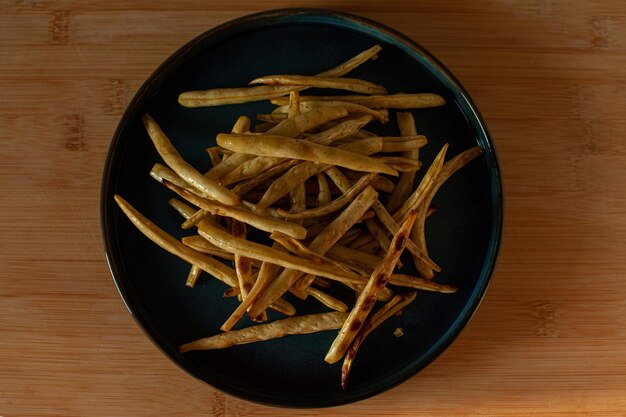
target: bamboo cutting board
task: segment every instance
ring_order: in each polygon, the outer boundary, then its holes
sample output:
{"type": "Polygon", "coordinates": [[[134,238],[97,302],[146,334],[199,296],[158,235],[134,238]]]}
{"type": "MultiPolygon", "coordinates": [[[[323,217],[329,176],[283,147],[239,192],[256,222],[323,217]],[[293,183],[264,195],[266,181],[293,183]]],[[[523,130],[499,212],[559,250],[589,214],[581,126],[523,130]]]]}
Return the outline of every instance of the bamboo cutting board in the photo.
{"type": "Polygon", "coordinates": [[[148,341],[126,310],[110,278],[101,246],[98,205],[101,174],[110,139],[123,110],[143,80],[171,53],[192,37],[224,21],[262,9],[304,5],[286,1],[252,2],[193,1],[161,2],[7,0],[0,2],[0,346],[0,416],[212,415],[217,416],[335,415],[339,416],[626,415],[626,74],[626,4],[620,1],[493,0],[489,1],[313,1],[305,5],[354,12],[389,25],[416,40],[440,58],[467,87],[483,113],[498,149],[505,182],[506,210],[505,237],[496,274],[482,306],[460,338],[433,364],[403,385],[367,401],[328,410],[284,410],[256,405],[224,395],[183,373],[148,341]]]}

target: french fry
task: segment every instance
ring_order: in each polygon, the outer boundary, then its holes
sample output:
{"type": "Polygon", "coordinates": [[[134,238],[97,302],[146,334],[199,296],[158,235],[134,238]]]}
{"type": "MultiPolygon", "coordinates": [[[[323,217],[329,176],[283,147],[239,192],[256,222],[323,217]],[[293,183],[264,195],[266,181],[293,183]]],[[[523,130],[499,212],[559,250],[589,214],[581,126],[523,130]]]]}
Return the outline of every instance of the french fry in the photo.
{"type": "Polygon", "coordinates": [[[315,144],[308,141],[272,135],[252,136],[228,134],[217,134],[217,141],[220,146],[238,152],[245,151],[252,154],[264,156],[275,156],[285,158],[299,159],[319,163],[336,165],[359,171],[382,173],[398,176],[397,171],[374,159],[357,153],[322,145],[315,144]]]}
{"type": "Polygon", "coordinates": [[[346,391],[350,371],[355,355],[365,339],[372,331],[385,321],[400,311],[415,300],[416,296],[416,292],[412,292],[400,295],[397,295],[370,317],[354,340],[350,348],[346,353],[342,367],[342,375],[341,380],[342,388],[346,391]]]}
{"type": "Polygon", "coordinates": [[[349,314],[326,356],[325,361],[329,363],[334,363],[341,359],[362,327],[377,298],[376,296],[380,289],[385,287],[394,269],[396,264],[406,245],[410,231],[416,218],[416,212],[412,211],[408,216],[391,242],[391,246],[381,264],[375,269],[367,283],[365,289],[360,294],[354,307],[349,314]]]}
{"type": "Polygon", "coordinates": [[[181,345],[179,349],[181,353],[196,350],[223,349],[231,346],[279,338],[287,335],[312,333],[321,331],[337,329],[341,326],[348,313],[338,312],[331,312],[295,317],[287,318],[270,323],[257,325],[201,339],[185,344],[181,345]]]}
{"type": "Polygon", "coordinates": [[[124,213],[137,228],[143,234],[159,246],[174,255],[210,274],[221,281],[232,287],[238,285],[235,271],[218,261],[210,257],[195,251],[183,244],[161,229],[144,216],[119,195],[115,195],[115,201],[124,213]]]}
{"type": "MultiPolygon", "coordinates": [[[[428,93],[423,93],[419,94],[408,94],[378,95],[362,96],[358,95],[350,96],[341,96],[341,100],[359,104],[374,109],[382,108],[391,109],[412,109],[436,107],[445,105],[445,99],[439,95],[428,93]]],[[[300,96],[300,102],[311,101],[332,101],[337,100],[337,96],[300,96]]],[[[279,106],[288,104],[288,99],[281,97],[276,97],[269,100],[274,104],[279,106]]]]}
{"type": "MultiPolygon", "coordinates": [[[[182,188],[183,188],[192,193],[198,193],[198,190],[192,187],[181,178],[181,177],[168,167],[165,166],[158,163],[155,163],[150,172],[150,176],[157,181],[162,183],[165,180],[182,188]]],[[[194,209],[194,214],[196,211],[194,209]]]]}
{"type": "Polygon", "coordinates": [[[257,228],[268,232],[279,231],[298,239],[303,239],[306,235],[306,229],[299,225],[292,223],[280,221],[267,216],[265,216],[240,208],[231,206],[227,206],[202,198],[179,187],[167,181],[162,182],[168,188],[174,191],[182,197],[201,208],[214,215],[230,217],[247,223],[257,228]]]}
{"type": "Polygon", "coordinates": [[[280,85],[303,86],[315,88],[323,88],[344,90],[364,94],[386,94],[386,89],[382,86],[366,81],[359,79],[350,78],[330,77],[304,76],[302,75],[270,75],[257,78],[249,82],[250,85],[258,84],[275,85],[280,85]]]}
{"type": "Polygon", "coordinates": [[[229,190],[215,182],[205,177],[186,162],[182,158],[170,141],[154,120],[148,114],[144,114],[143,121],[146,129],[157,151],[169,167],[184,180],[197,190],[204,196],[214,199],[226,205],[234,205],[240,202],[240,198],[229,190]]]}

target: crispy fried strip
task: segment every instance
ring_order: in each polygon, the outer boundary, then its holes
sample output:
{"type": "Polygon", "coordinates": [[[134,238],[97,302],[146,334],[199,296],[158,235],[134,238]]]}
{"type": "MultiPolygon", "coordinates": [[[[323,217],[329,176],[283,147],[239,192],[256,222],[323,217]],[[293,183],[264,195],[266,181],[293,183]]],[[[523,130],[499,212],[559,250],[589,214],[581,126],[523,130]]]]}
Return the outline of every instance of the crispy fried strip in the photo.
{"type": "Polygon", "coordinates": [[[310,286],[306,288],[306,294],[310,295],[328,307],[334,310],[342,312],[347,312],[348,306],[344,303],[338,299],[316,288],[310,286]]]}
{"type": "Polygon", "coordinates": [[[232,128],[231,131],[233,133],[244,133],[249,131],[251,123],[249,118],[247,116],[241,115],[243,116],[239,116],[232,128]]]}
{"type": "Polygon", "coordinates": [[[220,204],[200,197],[189,192],[165,180],[163,183],[168,188],[172,190],[193,204],[215,215],[230,217],[251,225],[257,228],[268,232],[279,231],[298,239],[303,239],[306,235],[306,229],[298,224],[280,221],[270,217],[261,215],[238,207],[226,206],[220,204]]]}
{"type": "Polygon", "coordinates": [[[355,355],[365,339],[371,332],[385,321],[397,313],[416,299],[416,293],[415,291],[405,294],[397,295],[370,317],[357,336],[347,352],[343,362],[341,383],[344,390],[346,390],[350,371],[355,355]]]}
{"type": "Polygon", "coordinates": [[[340,77],[348,73],[357,67],[366,62],[370,59],[375,59],[378,52],[383,48],[379,45],[376,45],[358,54],[352,58],[336,67],[325,71],[321,73],[317,74],[317,76],[324,77],[340,77]]]}
{"type": "MultiPolygon", "coordinates": [[[[210,242],[224,250],[251,258],[276,264],[288,268],[292,268],[307,273],[318,275],[342,282],[363,283],[363,277],[353,273],[349,273],[314,262],[307,259],[300,258],[260,244],[235,238],[220,227],[201,222],[199,225],[199,234],[209,240],[210,242]]],[[[252,316],[257,316],[264,308],[260,311],[256,311],[252,316]]]]}
{"type": "Polygon", "coordinates": [[[344,117],[348,116],[346,109],[341,107],[321,107],[299,115],[292,118],[288,118],[266,132],[267,134],[287,137],[291,138],[295,137],[304,132],[309,131],[325,123],[344,117]]]}
{"type": "MultiPolygon", "coordinates": [[[[243,300],[227,320],[223,324],[220,329],[224,331],[230,331],[235,324],[244,316],[250,305],[258,299],[269,283],[275,276],[281,268],[280,266],[269,262],[262,262],[257,279],[245,300],[243,300]]],[[[280,245],[274,244],[273,248],[280,251],[280,245]]],[[[295,307],[293,310],[290,315],[295,314],[295,307]]]]}
{"type": "Polygon", "coordinates": [[[387,165],[400,172],[414,172],[420,169],[422,162],[411,159],[402,157],[392,156],[375,156],[371,158],[387,165]]]}
{"type": "Polygon", "coordinates": [[[288,116],[285,112],[285,114],[258,114],[257,113],[256,118],[258,121],[274,123],[278,123],[288,118],[288,116]]]}
{"type": "MultiPolygon", "coordinates": [[[[187,183],[179,176],[174,171],[167,167],[158,163],[155,163],[150,172],[150,176],[157,181],[162,183],[165,179],[166,180],[192,193],[197,194],[198,190],[192,187],[187,183]]],[[[196,211],[194,209],[194,214],[196,211]]]]}
{"type": "Polygon", "coordinates": [[[187,280],[185,285],[189,287],[194,287],[195,284],[199,276],[202,271],[201,269],[194,265],[192,265],[188,274],[187,280]]]}
{"type": "MultiPolygon", "coordinates": [[[[353,228],[346,233],[343,238],[338,241],[339,244],[343,245],[347,245],[352,241],[355,239],[359,238],[363,233],[360,229],[355,229],[353,228]]],[[[312,233],[314,232],[310,230],[309,230],[308,234],[312,236],[317,234],[312,233]]]]}
{"type": "MultiPolygon", "coordinates": [[[[393,191],[395,184],[389,179],[383,176],[378,175],[371,184],[372,187],[378,191],[382,191],[386,193],[390,193],[393,191]]],[[[341,174],[347,178],[352,182],[358,181],[364,174],[364,173],[348,170],[340,171],[341,174]]],[[[328,174],[330,178],[331,173],[327,171],[327,176],[328,174]]]]}
{"type": "Polygon", "coordinates": [[[404,152],[402,156],[410,159],[414,161],[417,161],[416,153],[414,152],[425,146],[428,142],[426,137],[422,135],[414,135],[410,136],[408,135],[404,137],[383,137],[383,148],[382,152],[404,152]]]}
{"type": "Polygon", "coordinates": [[[447,293],[452,293],[456,292],[458,288],[456,286],[443,284],[439,284],[430,279],[401,274],[392,274],[389,281],[390,284],[403,287],[423,290],[432,292],[447,293]]]}
{"type": "MultiPolygon", "coordinates": [[[[347,110],[337,107],[326,107],[317,109],[300,115],[293,118],[284,120],[267,131],[267,134],[278,135],[288,137],[295,137],[324,123],[343,117],[347,116],[347,110]]],[[[227,159],[217,166],[212,168],[205,176],[214,179],[221,178],[236,168],[243,163],[255,157],[246,153],[235,153],[227,159]]]]}
{"type": "Polygon", "coordinates": [[[171,198],[168,202],[170,206],[176,210],[183,218],[188,219],[195,214],[197,210],[184,202],[175,198],[171,198]]]}
{"type": "MultiPolygon", "coordinates": [[[[428,254],[425,237],[425,222],[430,204],[436,193],[452,174],[482,153],[482,149],[478,147],[473,147],[463,152],[445,163],[439,175],[435,178],[434,182],[418,206],[418,218],[411,234],[412,238],[424,253],[428,254]]],[[[421,259],[414,258],[416,268],[424,278],[431,279],[435,276],[433,269],[425,264],[421,259]]]]}
{"type": "MultiPolygon", "coordinates": [[[[309,246],[310,250],[321,255],[339,240],[347,230],[349,230],[371,205],[377,197],[377,193],[370,187],[366,187],[362,193],[330,224],[319,234],[316,236],[309,246]]],[[[268,287],[266,292],[260,297],[259,301],[252,306],[250,311],[254,315],[263,310],[275,299],[283,294],[292,286],[295,281],[306,273],[310,273],[316,275],[322,275],[310,271],[306,271],[302,267],[298,268],[285,269],[268,287]]],[[[353,283],[359,284],[358,280],[354,280],[353,283]]]]}
{"type": "MultiPolygon", "coordinates": [[[[388,250],[390,242],[386,235],[380,226],[374,219],[369,219],[364,222],[367,228],[371,235],[375,237],[381,248],[388,250]]],[[[340,171],[335,167],[329,170],[329,176],[331,179],[340,190],[345,192],[352,186],[350,182],[341,171],[340,171]]],[[[401,262],[399,266],[402,266],[401,262]]]]}
{"type": "Polygon", "coordinates": [[[186,230],[194,226],[198,223],[206,218],[212,214],[209,213],[204,209],[200,209],[184,222],[181,226],[182,229],[186,230]]]}
{"type": "MultiPolygon", "coordinates": [[[[217,247],[209,242],[201,236],[195,235],[197,236],[187,236],[182,238],[182,243],[201,253],[211,255],[227,260],[234,261],[234,255],[217,247]]],[[[257,267],[261,263],[257,261],[257,267]]]]}
{"type": "Polygon", "coordinates": [[[232,191],[239,195],[243,195],[249,192],[249,191],[262,184],[274,177],[302,163],[300,160],[285,160],[277,165],[245,181],[240,183],[233,188],[232,191]]]}
{"type": "Polygon", "coordinates": [[[157,151],[169,167],[184,180],[200,192],[203,196],[211,198],[227,205],[234,205],[238,203],[240,198],[229,190],[213,181],[205,177],[186,162],[182,158],[170,141],[154,120],[147,114],[143,114],[143,121],[146,129],[157,151]]]}
{"type": "Polygon", "coordinates": [[[271,122],[266,122],[264,123],[260,123],[255,126],[254,131],[257,134],[262,134],[268,131],[277,125],[277,123],[271,122]]]}
{"type": "MultiPolygon", "coordinates": [[[[415,171],[409,171],[402,174],[399,178],[387,204],[388,211],[393,212],[408,198],[414,185],[415,177],[415,171]]],[[[397,112],[397,121],[401,136],[410,136],[417,135],[414,119],[411,113],[407,112],[397,112]]],[[[402,156],[418,161],[419,159],[419,150],[417,149],[405,151],[402,156]]]]}
{"type": "Polygon", "coordinates": [[[224,88],[205,90],[189,91],[181,93],[178,98],[178,103],[185,107],[201,107],[216,106],[228,104],[236,104],[263,100],[285,95],[295,89],[302,90],[308,87],[306,85],[296,87],[292,86],[276,85],[264,85],[260,86],[239,88],[224,88]]]}
{"type": "MultiPolygon", "coordinates": [[[[378,200],[371,206],[381,223],[384,225],[391,235],[395,235],[397,232],[399,227],[390,214],[380,202],[378,200]]],[[[431,268],[440,273],[441,268],[428,257],[410,238],[407,244],[407,249],[412,255],[420,260],[431,268]]]]}
{"type": "Polygon", "coordinates": [[[337,243],[330,248],[327,253],[327,256],[338,261],[345,263],[352,266],[357,266],[364,269],[369,273],[382,261],[382,257],[371,253],[351,248],[340,243],[337,243]]]}
{"type": "Polygon", "coordinates": [[[342,208],[353,200],[357,195],[361,193],[363,189],[371,183],[376,176],[376,174],[370,173],[365,175],[341,196],[324,206],[295,213],[289,212],[279,209],[277,211],[279,215],[288,219],[299,219],[320,217],[334,212],[342,208]]]}
{"type": "Polygon", "coordinates": [[[236,345],[268,340],[282,337],[287,335],[300,334],[305,334],[328,330],[337,329],[341,326],[348,313],[338,312],[331,312],[325,313],[302,316],[288,318],[265,324],[257,325],[197,340],[180,346],[180,352],[182,353],[194,350],[200,350],[221,349],[236,345]]]}
{"type": "MultiPolygon", "coordinates": [[[[388,122],[388,112],[384,111],[385,109],[374,110],[374,109],[354,103],[341,101],[341,96],[338,96],[336,101],[308,101],[300,103],[299,107],[300,111],[309,111],[315,108],[330,106],[338,106],[343,107],[351,114],[358,113],[371,115],[383,124],[388,122]]],[[[285,105],[277,108],[272,111],[272,115],[278,116],[287,114],[289,110],[289,105],[285,105]]]]}
{"type": "MultiPolygon", "coordinates": [[[[234,264],[242,299],[245,300],[254,283],[254,279],[252,276],[252,264],[253,260],[245,257],[238,254],[234,254],[234,264]]],[[[247,236],[247,231],[246,224],[235,219],[231,219],[231,232],[234,237],[245,240],[247,236]]]]}
{"type": "Polygon", "coordinates": [[[115,195],[115,200],[121,209],[136,227],[147,237],[159,246],[189,263],[201,269],[230,286],[237,286],[237,280],[235,271],[218,261],[210,257],[200,253],[186,246],[161,229],[145,217],[119,195],[115,195]]]}
{"type": "Polygon", "coordinates": [[[305,86],[315,88],[324,88],[344,90],[364,94],[387,94],[385,87],[364,80],[352,78],[328,77],[309,76],[299,75],[270,75],[257,78],[249,82],[250,86],[255,84],[278,85],[305,86]]]}
{"type": "Polygon", "coordinates": [[[227,158],[222,160],[219,164],[215,165],[208,171],[203,175],[207,178],[214,180],[218,180],[222,176],[226,174],[234,169],[243,163],[255,157],[256,156],[244,153],[233,153],[227,158]]]}
{"type": "Polygon", "coordinates": [[[222,157],[220,155],[220,151],[221,147],[209,147],[211,148],[206,148],[205,150],[208,154],[211,161],[212,166],[217,166],[222,161],[222,157]]]}
{"type": "Polygon", "coordinates": [[[318,208],[324,207],[329,204],[332,199],[330,190],[328,182],[326,176],[322,173],[317,173],[316,176],[318,183],[319,190],[318,195],[318,208]]]}
{"type": "MultiPolygon", "coordinates": [[[[417,94],[372,95],[368,96],[355,95],[341,96],[341,100],[363,105],[367,107],[375,109],[379,108],[410,109],[436,107],[445,105],[445,99],[439,95],[428,93],[421,93],[417,94]]],[[[332,101],[337,100],[337,96],[300,96],[300,102],[311,101],[332,101]]],[[[281,97],[271,98],[272,104],[279,105],[283,105],[288,104],[288,99],[281,97]]]]}
{"type": "Polygon", "coordinates": [[[334,341],[324,360],[329,363],[334,363],[342,358],[357,334],[362,328],[364,323],[376,300],[376,296],[380,289],[385,287],[406,245],[410,231],[416,218],[416,212],[412,211],[407,218],[405,222],[401,225],[399,230],[392,240],[390,248],[382,262],[373,272],[364,289],[359,296],[355,305],[342,327],[338,335],[334,341]]]}
{"type": "Polygon", "coordinates": [[[351,269],[343,265],[339,262],[330,259],[321,254],[315,252],[308,248],[299,241],[279,232],[277,232],[270,234],[270,238],[282,245],[286,249],[296,255],[310,259],[320,263],[335,267],[343,270],[347,272],[351,272],[351,269]]]}
{"type": "MultiPolygon", "coordinates": [[[[374,219],[370,219],[364,222],[368,230],[378,243],[381,249],[388,252],[391,242],[383,226],[379,222],[374,219]]],[[[401,269],[403,266],[402,262],[398,259],[398,265],[401,269]]]]}
{"type": "MultiPolygon", "coordinates": [[[[257,204],[257,209],[262,212],[296,185],[305,181],[310,177],[318,172],[322,172],[333,167],[331,164],[319,164],[312,161],[307,161],[296,165],[283,175],[275,180],[267,189],[264,195],[257,204]]],[[[361,152],[366,155],[378,152],[382,145],[380,138],[369,138],[354,142],[342,145],[337,148],[357,152],[361,152]]]]}
{"type": "Polygon", "coordinates": [[[416,190],[406,199],[400,208],[393,215],[394,220],[397,222],[401,222],[405,217],[409,211],[417,208],[435,182],[444,166],[444,159],[448,148],[448,144],[445,144],[440,151],[425,174],[416,190]]]}
{"type": "Polygon", "coordinates": [[[336,165],[359,171],[383,173],[397,176],[398,172],[385,164],[374,159],[355,152],[350,152],[337,148],[312,143],[306,140],[296,139],[272,135],[251,136],[228,134],[217,134],[217,143],[224,148],[239,152],[245,151],[256,155],[298,159],[319,163],[336,165]]]}
{"type": "Polygon", "coordinates": [[[296,90],[290,92],[289,99],[290,101],[288,111],[288,118],[292,118],[301,114],[301,111],[299,101],[299,92],[296,90]]]}
{"type": "MultiPolygon", "coordinates": [[[[294,90],[303,90],[308,87],[302,86],[295,88],[292,86],[256,86],[258,87],[216,89],[196,91],[190,91],[180,94],[178,100],[181,105],[188,107],[217,106],[217,105],[243,103],[253,101],[257,101],[284,95],[294,90]]],[[[338,77],[344,75],[368,60],[375,57],[380,47],[377,45],[365,51],[364,51],[352,58],[336,67],[323,72],[317,75],[324,77],[338,77]]]]}
{"type": "MultiPolygon", "coordinates": [[[[226,175],[219,179],[222,184],[227,185],[262,174],[273,167],[285,160],[285,158],[281,158],[268,156],[258,156],[243,163],[226,175]]],[[[358,119],[345,121],[334,127],[308,137],[307,140],[311,142],[323,145],[327,145],[335,141],[351,135],[357,132],[359,128],[367,124],[372,120],[370,116],[364,116],[358,119]]]]}
{"type": "Polygon", "coordinates": [[[318,287],[324,288],[328,288],[332,287],[332,284],[327,280],[323,278],[317,277],[316,277],[314,281],[314,284],[318,287]]]}

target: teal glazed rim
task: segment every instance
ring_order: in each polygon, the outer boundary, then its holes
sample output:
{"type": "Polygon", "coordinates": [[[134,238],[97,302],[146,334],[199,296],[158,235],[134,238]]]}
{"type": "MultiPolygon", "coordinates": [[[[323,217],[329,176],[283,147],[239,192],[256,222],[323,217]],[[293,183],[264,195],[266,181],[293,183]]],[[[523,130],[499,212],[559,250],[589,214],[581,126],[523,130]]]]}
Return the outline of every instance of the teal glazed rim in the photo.
{"type": "Polygon", "coordinates": [[[472,100],[456,78],[433,56],[417,43],[398,32],[374,21],[350,14],[326,10],[297,8],[273,10],[253,14],[232,20],[207,31],[184,45],[159,66],[140,88],[123,115],[112,140],[105,165],[101,191],[101,224],[106,258],[116,286],[128,310],[147,336],[174,362],[188,373],[222,391],[240,398],[269,405],[292,407],[325,407],[336,406],[366,399],[394,387],[417,373],[434,360],[452,343],[471,318],[485,294],[494,271],[502,238],[503,222],[503,193],[502,180],[495,149],[484,122],[472,100]],[[180,355],[165,334],[159,330],[159,325],[141,305],[127,277],[127,272],[117,248],[118,213],[112,198],[121,182],[117,173],[120,167],[120,156],[125,150],[124,138],[141,113],[155,96],[166,79],[176,71],[184,61],[220,41],[246,32],[281,24],[315,24],[332,26],[370,36],[398,48],[431,72],[450,92],[465,117],[475,136],[477,144],[483,149],[483,160],[489,174],[489,193],[492,213],[486,253],[478,279],[465,305],[456,318],[438,340],[408,366],[388,377],[372,381],[355,390],[339,391],[323,396],[282,396],[278,393],[269,393],[239,386],[220,380],[219,376],[208,372],[192,360],[180,355]]]}

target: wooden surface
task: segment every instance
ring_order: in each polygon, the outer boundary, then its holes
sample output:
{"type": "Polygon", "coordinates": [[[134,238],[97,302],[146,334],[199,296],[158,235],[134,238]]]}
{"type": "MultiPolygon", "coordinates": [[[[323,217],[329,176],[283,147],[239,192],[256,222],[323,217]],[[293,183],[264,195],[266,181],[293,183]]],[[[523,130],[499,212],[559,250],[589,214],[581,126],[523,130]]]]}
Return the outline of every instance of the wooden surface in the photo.
{"type": "Polygon", "coordinates": [[[147,340],[127,312],[113,284],[103,256],[98,213],[100,178],[109,142],[122,111],[140,84],[163,60],[186,41],[214,25],[257,10],[300,5],[289,1],[103,1],[1,0],[0,11],[0,416],[153,416],[157,415],[218,416],[283,416],[542,415],[626,415],[626,3],[619,1],[494,0],[488,1],[315,1],[307,5],[354,12],[390,25],[426,46],[460,78],[481,109],[497,145],[505,181],[506,201],[505,238],[497,270],[485,301],[457,342],[421,374],[387,393],[354,405],[320,411],[283,410],[256,405],[221,394],[179,370],[147,340]]]}

